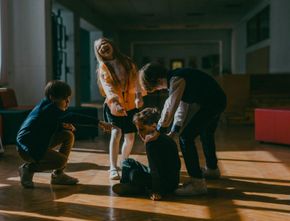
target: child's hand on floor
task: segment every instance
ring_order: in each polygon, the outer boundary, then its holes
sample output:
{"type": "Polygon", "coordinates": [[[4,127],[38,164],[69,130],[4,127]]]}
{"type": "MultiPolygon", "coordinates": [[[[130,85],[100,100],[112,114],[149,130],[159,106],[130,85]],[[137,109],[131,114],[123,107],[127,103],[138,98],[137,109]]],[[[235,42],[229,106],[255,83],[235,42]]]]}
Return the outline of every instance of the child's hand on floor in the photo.
{"type": "Polygon", "coordinates": [[[151,193],[150,198],[150,199],[154,201],[158,201],[162,199],[162,196],[158,193],[151,193]]]}
{"type": "Polygon", "coordinates": [[[76,130],[76,129],[72,124],[66,123],[62,123],[62,125],[64,129],[72,131],[72,132],[76,130]]]}

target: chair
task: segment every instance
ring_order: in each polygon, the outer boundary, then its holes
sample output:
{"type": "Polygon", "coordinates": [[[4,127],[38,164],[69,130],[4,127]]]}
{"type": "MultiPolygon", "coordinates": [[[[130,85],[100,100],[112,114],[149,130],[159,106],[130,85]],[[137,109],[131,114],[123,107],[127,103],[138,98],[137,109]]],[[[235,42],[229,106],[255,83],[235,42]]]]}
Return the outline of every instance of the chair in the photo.
{"type": "Polygon", "coordinates": [[[17,102],[16,95],[14,90],[10,88],[0,88],[0,113],[2,120],[0,127],[1,128],[2,136],[2,140],[3,144],[14,144],[15,142],[16,136],[19,129],[22,123],[25,119],[33,107],[31,106],[19,106],[17,102]]]}
{"type": "MultiPolygon", "coordinates": [[[[92,139],[97,136],[98,136],[98,127],[93,127],[85,125],[75,125],[76,129],[75,133],[75,137],[77,140],[86,139],[92,139]]],[[[93,117],[97,119],[98,119],[98,109],[94,107],[69,107],[68,110],[69,111],[76,113],[93,117]]]]}

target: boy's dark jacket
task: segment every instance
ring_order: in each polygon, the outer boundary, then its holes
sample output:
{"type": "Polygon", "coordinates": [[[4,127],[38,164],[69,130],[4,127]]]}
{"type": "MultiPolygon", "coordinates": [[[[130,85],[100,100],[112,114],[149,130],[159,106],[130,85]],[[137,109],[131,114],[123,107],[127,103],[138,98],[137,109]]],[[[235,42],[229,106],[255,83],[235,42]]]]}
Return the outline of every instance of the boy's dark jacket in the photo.
{"type": "Polygon", "coordinates": [[[48,99],[46,97],[40,101],[30,113],[18,131],[16,141],[18,150],[23,151],[29,154],[34,160],[39,161],[43,157],[47,150],[49,146],[50,140],[53,134],[62,128],[62,123],[83,124],[98,125],[99,121],[95,118],[84,115],[77,114],[70,112],[60,110],[57,106],[48,99]]]}

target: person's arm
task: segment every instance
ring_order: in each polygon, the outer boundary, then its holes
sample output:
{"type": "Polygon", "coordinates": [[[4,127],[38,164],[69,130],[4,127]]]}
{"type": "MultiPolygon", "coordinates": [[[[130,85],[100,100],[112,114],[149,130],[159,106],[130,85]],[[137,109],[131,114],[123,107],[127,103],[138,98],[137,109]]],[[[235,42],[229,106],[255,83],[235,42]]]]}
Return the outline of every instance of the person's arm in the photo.
{"type": "Polygon", "coordinates": [[[169,134],[168,135],[173,138],[176,135],[180,134],[192,118],[196,113],[197,112],[199,111],[200,107],[197,103],[189,104],[181,101],[180,105],[177,110],[174,117],[174,122],[171,128],[171,130],[169,134]]]}
{"type": "MultiPolygon", "coordinates": [[[[61,118],[60,116],[60,120],[63,124],[64,128],[65,128],[69,129],[71,126],[67,124],[72,124],[76,126],[97,127],[99,127],[105,132],[110,132],[113,127],[116,127],[111,124],[103,121],[98,120],[98,119],[87,115],[75,113],[73,112],[66,112],[61,118]]],[[[74,131],[73,127],[72,130],[73,131],[74,131]]]]}
{"type": "Polygon", "coordinates": [[[122,103],[120,99],[122,99],[118,94],[118,90],[116,86],[114,84],[112,76],[107,67],[103,64],[100,69],[99,72],[100,77],[99,75],[100,82],[103,88],[104,92],[105,93],[107,102],[112,114],[118,116],[126,116],[126,112],[125,109],[122,105],[122,103]]]}
{"type": "Polygon", "coordinates": [[[69,123],[77,125],[83,125],[98,126],[99,122],[100,122],[97,118],[82,114],[67,111],[65,112],[64,112],[62,116],[59,118],[61,122],[65,123],[69,123]]]}
{"type": "Polygon", "coordinates": [[[99,79],[104,91],[106,98],[109,103],[118,101],[119,100],[119,96],[116,87],[112,84],[114,83],[110,73],[106,66],[104,64],[100,67],[99,72],[99,79]]]}
{"type": "Polygon", "coordinates": [[[175,133],[179,133],[181,128],[183,127],[185,119],[188,113],[189,108],[189,104],[182,101],[180,101],[179,105],[176,111],[174,116],[174,120],[173,124],[171,128],[171,132],[175,133]]]}
{"type": "Polygon", "coordinates": [[[169,96],[165,102],[161,115],[161,117],[158,123],[157,129],[161,132],[165,131],[167,127],[169,127],[174,117],[176,110],[178,107],[184,92],[186,83],[184,79],[182,78],[177,77],[173,77],[170,82],[169,92],[169,96]]]}
{"type": "Polygon", "coordinates": [[[136,88],[135,97],[135,104],[136,108],[141,108],[144,104],[143,99],[142,90],[139,79],[139,74],[135,64],[132,64],[132,71],[136,78],[135,79],[135,90],[136,88]]]}

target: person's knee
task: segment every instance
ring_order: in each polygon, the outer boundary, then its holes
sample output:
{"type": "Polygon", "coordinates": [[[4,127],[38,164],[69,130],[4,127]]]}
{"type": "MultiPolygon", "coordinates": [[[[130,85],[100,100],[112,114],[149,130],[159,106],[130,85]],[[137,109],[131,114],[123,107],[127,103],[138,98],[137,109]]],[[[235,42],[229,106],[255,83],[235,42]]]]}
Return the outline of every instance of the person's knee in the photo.
{"type": "Polygon", "coordinates": [[[118,128],[113,128],[111,132],[111,137],[115,139],[120,139],[122,135],[122,130],[118,128]]]}
{"type": "Polygon", "coordinates": [[[135,136],[134,133],[129,133],[131,134],[126,134],[124,137],[124,141],[126,145],[131,146],[133,145],[135,136]]]}
{"type": "Polygon", "coordinates": [[[72,131],[68,130],[64,130],[62,133],[63,139],[65,142],[66,143],[72,145],[74,144],[75,138],[74,133],[72,131]]]}
{"type": "Polygon", "coordinates": [[[130,181],[133,182],[131,183],[136,185],[140,184],[140,183],[142,179],[142,173],[140,171],[136,170],[132,170],[130,173],[130,181]]]}

